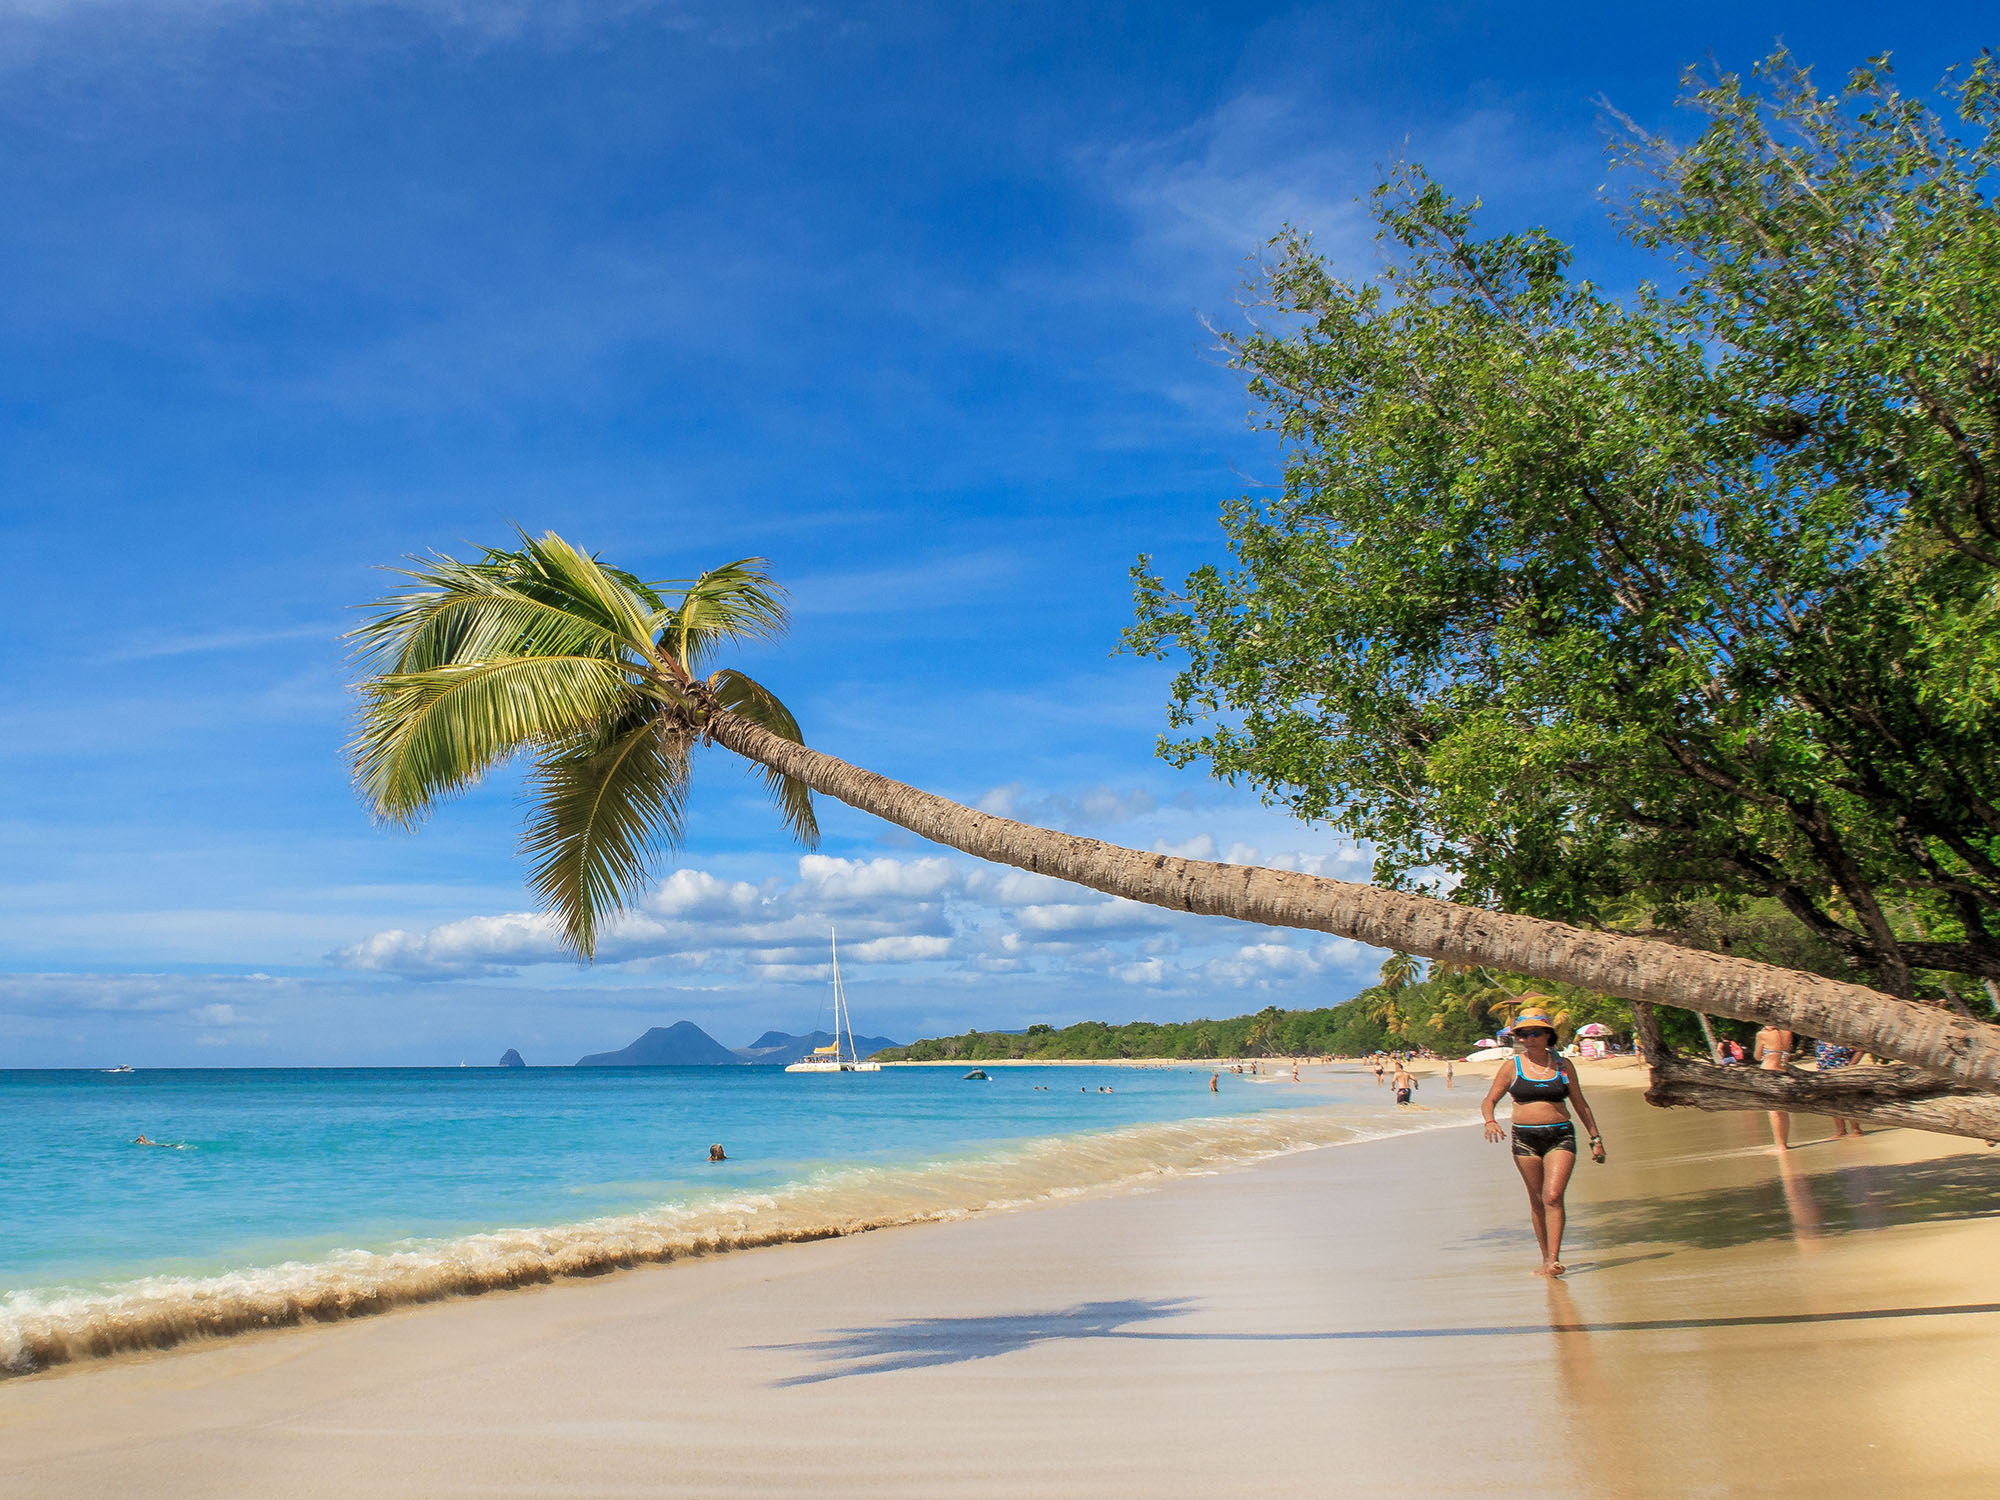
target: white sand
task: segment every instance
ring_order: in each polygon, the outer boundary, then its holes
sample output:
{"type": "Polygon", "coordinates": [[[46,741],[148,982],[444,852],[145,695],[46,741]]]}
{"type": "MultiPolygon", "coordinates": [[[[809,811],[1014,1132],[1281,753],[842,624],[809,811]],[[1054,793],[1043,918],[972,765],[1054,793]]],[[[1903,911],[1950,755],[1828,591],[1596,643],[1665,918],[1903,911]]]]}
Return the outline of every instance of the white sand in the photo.
{"type": "MultiPolygon", "coordinates": [[[[1579,1168],[1568,1284],[1538,1280],[1521,1192],[1506,1154],[1466,1128],[1308,1153],[1132,1196],[747,1253],[53,1372],[0,1384],[0,1494],[40,1497],[822,1495],[1321,1496],[1386,1490],[1400,1495],[1934,1497],[1992,1495],[2000,1451],[1992,1418],[2000,1352],[1994,1282],[2000,1154],[1902,1132],[1804,1147],[1779,1169],[1760,1116],[1664,1114],[1611,1087],[1594,1093],[1614,1163],[1579,1168]]],[[[1800,1119],[1794,1138],[1814,1142],[1825,1126],[1800,1119]]]]}

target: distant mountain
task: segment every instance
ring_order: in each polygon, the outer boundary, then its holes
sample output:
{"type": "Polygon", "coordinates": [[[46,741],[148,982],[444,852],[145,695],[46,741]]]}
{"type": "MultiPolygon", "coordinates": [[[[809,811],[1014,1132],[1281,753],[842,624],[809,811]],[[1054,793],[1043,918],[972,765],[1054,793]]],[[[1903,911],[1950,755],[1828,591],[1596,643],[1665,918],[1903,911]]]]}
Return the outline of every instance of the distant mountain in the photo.
{"type": "MultiPolygon", "coordinates": [[[[653,1027],[629,1046],[619,1051],[589,1055],[579,1060],[576,1066],[700,1066],[785,1065],[803,1058],[819,1046],[831,1045],[835,1038],[822,1030],[799,1036],[769,1030],[746,1048],[728,1050],[693,1023],[681,1020],[670,1027],[653,1027]]],[[[863,1058],[896,1044],[886,1038],[855,1037],[856,1053],[863,1058]]],[[[503,1065],[521,1066],[518,1055],[510,1051],[511,1065],[503,1058],[503,1065]]]]}
{"type": "Polygon", "coordinates": [[[504,1068],[525,1068],[526,1064],[520,1053],[512,1048],[508,1048],[501,1057],[497,1066],[504,1068]]]}
{"type": "Polygon", "coordinates": [[[668,1027],[653,1027],[623,1050],[589,1055],[578,1060],[577,1066],[694,1066],[739,1065],[743,1059],[717,1042],[699,1027],[688,1021],[680,1021],[668,1027]]]}
{"type": "MultiPolygon", "coordinates": [[[[752,1065],[783,1065],[803,1059],[817,1047],[831,1045],[835,1039],[832,1034],[820,1030],[804,1035],[794,1035],[772,1031],[768,1031],[747,1047],[735,1050],[736,1059],[752,1065]]],[[[857,1055],[864,1058],[879,1050],[897,1045],[888,1039],[879,1037],[855,1037],[853,1041],[857,1055]]]]}

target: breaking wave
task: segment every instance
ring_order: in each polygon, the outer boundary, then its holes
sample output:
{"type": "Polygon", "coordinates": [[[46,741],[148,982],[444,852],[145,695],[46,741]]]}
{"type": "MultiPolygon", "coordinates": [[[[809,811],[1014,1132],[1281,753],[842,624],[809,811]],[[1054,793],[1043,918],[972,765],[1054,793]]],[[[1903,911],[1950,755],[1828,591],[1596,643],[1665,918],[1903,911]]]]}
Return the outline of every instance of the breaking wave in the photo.
{"type": "Polygon", "coordinates": [[[770,1193],[701,1199],[555,1227],[503,1229],[383,1251],[349,1250],[312,1262],[291,1262],[207,1277],[155,1276],[96,1291],[14,1292],[0,1299],[0,1372],[20,1374],[65,1363],[170,1347],[189,1340],[363,1316],[409,1305],[738,1250],[839,1237],[899,1225],[958,1218],[1087,1195],[1142,1189],[1165,1178],[1209,1172],[1279,1155],[1460,1123],[1453,1114],[1379,1125],[1334,1108],[1311,1107],[1053,1137],[986,1153],[909,1165],[836,1169],[770,1193]]]}

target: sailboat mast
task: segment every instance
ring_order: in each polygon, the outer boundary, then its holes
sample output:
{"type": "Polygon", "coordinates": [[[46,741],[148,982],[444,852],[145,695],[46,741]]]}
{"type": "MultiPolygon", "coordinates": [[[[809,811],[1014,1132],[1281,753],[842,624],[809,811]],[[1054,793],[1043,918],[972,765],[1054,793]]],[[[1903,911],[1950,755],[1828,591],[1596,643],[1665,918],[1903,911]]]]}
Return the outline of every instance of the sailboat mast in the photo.
{"type": "Polygon", "coordinates": [[[851,1029],[847,1022],[844,989],[838,964],[837,929],[830,926],[830,939],[832,955],[836,1037],[836,1060],[843,1063],[850,1060],[848,1054],[852,1052],[851,1029]]]}

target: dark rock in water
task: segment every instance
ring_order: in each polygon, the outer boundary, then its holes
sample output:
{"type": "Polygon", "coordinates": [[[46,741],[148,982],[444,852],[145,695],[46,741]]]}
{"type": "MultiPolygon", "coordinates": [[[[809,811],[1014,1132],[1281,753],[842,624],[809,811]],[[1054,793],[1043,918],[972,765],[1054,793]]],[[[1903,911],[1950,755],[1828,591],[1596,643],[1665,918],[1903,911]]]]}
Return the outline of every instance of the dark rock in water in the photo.
{"type": "Polygon", "coordinates": [[[736,1053],[724,1047],[692,1022],[680,1021],[669,1027],[654,1027],[623,1050],[584,1056],[576,1066],[694,1066],[737,1065],[742,1061],[736,1053]]]}
{"type": "Polygon", "coordinates": [[[496,1065],[503,1068],[525,1068],[526,1064],[520,1053],[516,1049],[508,1048],[496,1065]]]}
{"type": "Polygon", "coordinates": [[[974,1069],[964,1075],[964,1081],[988,1081],[988,1075],[984,1069],[974,1069]]]}

